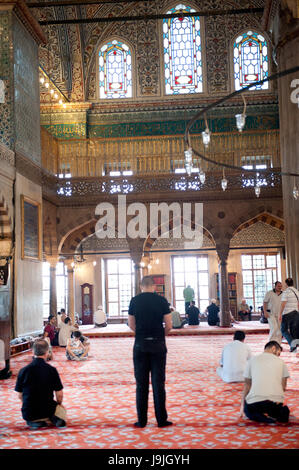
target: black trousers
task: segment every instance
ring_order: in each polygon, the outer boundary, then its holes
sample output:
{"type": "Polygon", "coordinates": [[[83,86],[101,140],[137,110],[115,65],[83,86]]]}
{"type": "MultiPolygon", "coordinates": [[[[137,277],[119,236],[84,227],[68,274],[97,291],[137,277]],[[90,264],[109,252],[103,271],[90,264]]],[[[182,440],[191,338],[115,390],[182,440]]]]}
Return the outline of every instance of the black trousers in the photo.
{"type": "Polygon", "coordinates": [[[166,399],[165,384],[165,373],[167,349],[164,340],[148,340],[144,339],[135,341],[133,352],[134,371],[136,382],[136,403],[138,422],[143,425],[146,425],[147,421],[148,400],[149,388],[149,383],[150,375],[152,384],[155,412],[155,414],[158,425],[165,423],[167,419],[167,413],[165,403],[166,399]]]}
{"type": "Polygon", "coordinates": [[[285,423],[288,422],[290,412],[288,407],[283,405],[282,403],[276,403],[269,400],[258,402],[250,404],[244,403],[244,411],[246,416],[253,421],[269,423],[272,420],[268,418],[270,417],[275,419],[279,422],[285,423]],[[266,413],[269,417],[265,416],[266,413]]]}

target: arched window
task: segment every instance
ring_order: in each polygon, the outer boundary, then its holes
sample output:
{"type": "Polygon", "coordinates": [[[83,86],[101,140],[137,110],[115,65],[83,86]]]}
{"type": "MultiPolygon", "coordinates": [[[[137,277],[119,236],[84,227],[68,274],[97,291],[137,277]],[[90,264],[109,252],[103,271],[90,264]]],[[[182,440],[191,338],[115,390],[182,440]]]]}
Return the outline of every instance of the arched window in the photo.
{"type": "MultiPolygon", "coordinates": [[[[172,95],[194,93],[199,93],[203,91],[202,76],[202,52],[200,30],[200,17],[193,17],[184,16],[177,18],[163,19],[163,41],[164,59],[165,81],[165,90],[167,95],[172,95]]],[[[191,7],[180,4],[167,12],[167,14],[196,12],[191,7]]]]}
{"type": "Polygon", "coordinates": [[[132,57],[130,49],[126,44],[114,39],[101,47],[99,51],[99,95],[101,99],[126,98],[132,97],[132,57]]]}
{"type": "MultiPolygon", "coordinates": [[[[237,37],[233,45],[234,59],[234,75],[235,89],[238,90],[251,84],[267,78],[269,74],[268,49],[266,40],[261,34],[252,31],[248,31],[242,34],[237,37]]],[[[269,89],[269,82],[265,82],[264,84],[253,87],[249,90],[269,89]]]]}

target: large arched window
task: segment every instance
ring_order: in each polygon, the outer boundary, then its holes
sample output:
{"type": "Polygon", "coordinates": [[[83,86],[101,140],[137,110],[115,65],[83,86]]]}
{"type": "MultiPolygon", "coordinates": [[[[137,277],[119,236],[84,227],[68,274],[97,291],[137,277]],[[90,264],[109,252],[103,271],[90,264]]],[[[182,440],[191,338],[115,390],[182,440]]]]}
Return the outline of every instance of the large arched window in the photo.
{"type": "MultiPolygon", "coordinates": [[[[167,95],[172,95],[194,93],[199,93],[203,91],[202,76],[202,53],[200,29],[200,17],[193,17],[184,16],[177,18],[163,19],[163,42],[164,60],[165,82],[165,90],[167,95]]],[[[167,12],[167,14],[196,12],[191,7],[180,4],[167,12]]]]}
{"type": "MultiPolygon", "coordinates": [[[[233,45],[234,61],[234,77],[235,89],[238,90],[268,77],[269,73],[268,50],[266,39],[260,34],[250,30],[237,37],[233,45]]],[[[268,89],[269,85],[269,81],[263,84],[249,89],[251,90],[268,89]]]]}
{"type": "Polygon", "coordinates": [[[132,97],[132,56],[130,48],[126,44],[116,40],[112,40],[101,47],[99,51],[99,95],[101,99],[130,98],[132,97]]]}

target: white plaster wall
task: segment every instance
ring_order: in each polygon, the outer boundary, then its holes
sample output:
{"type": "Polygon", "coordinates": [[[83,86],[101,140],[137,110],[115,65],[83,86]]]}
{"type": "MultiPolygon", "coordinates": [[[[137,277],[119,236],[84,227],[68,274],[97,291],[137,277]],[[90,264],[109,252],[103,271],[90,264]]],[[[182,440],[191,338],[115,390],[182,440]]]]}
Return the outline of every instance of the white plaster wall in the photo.
{"type": "Polygon", "coordinates": [[[42,193],[41,186],[35,184],[21,175],[17,173],[16,178],[16,199],[15,203],[16,217],[16,245],[15,268],[15,305],[14,312],[15,330],[17,336],[28,334],[43,329],[42,310],[42,262],[33,260],[21,260],[21,195],[27,196],[37,202],[42,203],[42,193]]]}

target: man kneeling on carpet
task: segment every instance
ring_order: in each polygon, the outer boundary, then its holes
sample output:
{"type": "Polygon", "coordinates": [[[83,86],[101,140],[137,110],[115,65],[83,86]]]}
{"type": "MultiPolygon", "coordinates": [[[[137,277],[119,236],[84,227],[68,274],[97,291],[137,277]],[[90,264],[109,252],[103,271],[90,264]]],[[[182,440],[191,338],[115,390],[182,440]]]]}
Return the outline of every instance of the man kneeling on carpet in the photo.
{"type": "Polygon", "coordinates": [[[82,335],[80,331],[74,331],[73,333],[73,337],[68,339],[67,343],[66,352],[67,359],[72,360],[79,361],[88,359],[89,345],[84,345],[84,344],[81,340],[82,335]]]}
{"type": "Polygon", "coordinates": [[[40,428],[46,426],[51,423],[58,427],[62,427],[66,425],[66,409],[62,406],[63,396],[63,387],[57,370],[46,362],[48,357],[49,345],[44,339],[38,339],[33,344],[33,351],[34,357],[31,363],[20,370],[17,379],[15,389],[18,393],[19,397],[22,402],[22,415],[28,426],[32,429],[40,428]],[[53,397],[53,392],[55,392],[56,402],[53,397]]]}
{"type": "Polygon", "coordinates": [[[279,422],[284,423],[288,422],[290,412],[288,406],[283,406],[284,398],[284,391],[286,390],[287,380],[289,373],[286,365],[283,360],[279,358],[282,348],[276,341],[270,341],[265,345],[263,353],[251,358],[247,363],[244,374],[245,381],[240,412],[242,418],[244,410],[246,416],[251,420],[266,423],[272,423],[279,422]]]}

